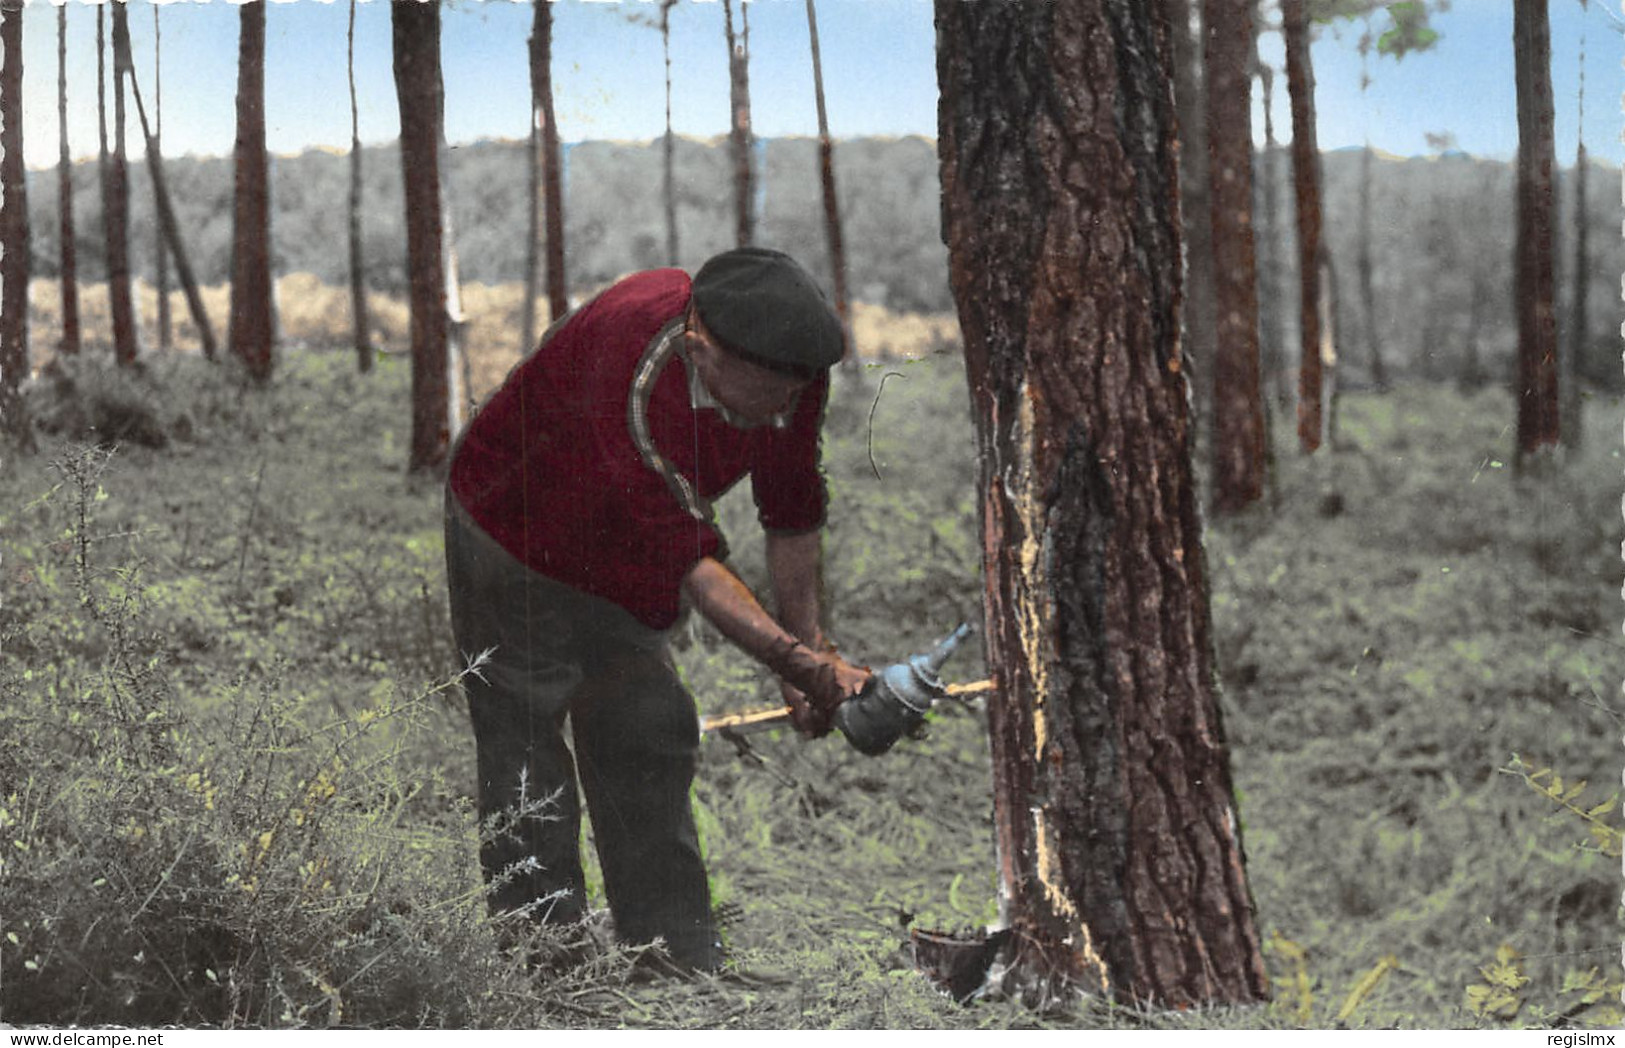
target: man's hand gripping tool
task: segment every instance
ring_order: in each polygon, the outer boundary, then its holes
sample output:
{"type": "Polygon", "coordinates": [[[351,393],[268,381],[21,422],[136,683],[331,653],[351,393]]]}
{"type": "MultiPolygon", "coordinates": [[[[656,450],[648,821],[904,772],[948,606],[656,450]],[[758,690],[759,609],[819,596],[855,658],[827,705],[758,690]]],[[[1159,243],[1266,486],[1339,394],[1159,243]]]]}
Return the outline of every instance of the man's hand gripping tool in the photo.
{"type": "MultiPolygon", "coordinates": [[[[942,666],[974,629],[966,622],[929,650],[888,666],[874,674],[862,692],[836,709],[834,723],[854,748],[870,756],[886,753],[901,737],[918,729],[935,703],[947,698],[964,700],[992,689],[991,680],[961,685],[946,685],[939,679],[942,666]]],[[[790,721],[790,707],[701,718],[701,733],[744,734],[778,727],[790,721]]]]}

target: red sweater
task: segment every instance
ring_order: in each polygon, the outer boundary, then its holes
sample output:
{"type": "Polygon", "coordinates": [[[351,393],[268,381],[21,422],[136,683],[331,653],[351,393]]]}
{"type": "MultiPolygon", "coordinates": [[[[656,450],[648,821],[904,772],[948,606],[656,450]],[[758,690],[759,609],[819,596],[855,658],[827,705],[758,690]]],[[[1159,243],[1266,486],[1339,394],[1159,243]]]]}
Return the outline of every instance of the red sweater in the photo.
{"type": "Polygon", "coordinates": [[[455,452],[449,479],[452,494],[486,532],[515,557],[541,574],[620,605],[653,629],[668,628],[679,613],[681,579],[703,557],[723,557],[725,548],[708,503],[749,473],[762,527],[779,532],[809,531],[822,525],[826,502],[819,443],[828,379],[822,377],[801,394],[788,427],[741,430],[723,421],[716,410],[692,408],[686,363],[675,353],[682,337],[662,338],[687,312],[691,282],[682,270],[662,269],[629,276],[592,300],[515,369],[470,423],[455,452]]]}

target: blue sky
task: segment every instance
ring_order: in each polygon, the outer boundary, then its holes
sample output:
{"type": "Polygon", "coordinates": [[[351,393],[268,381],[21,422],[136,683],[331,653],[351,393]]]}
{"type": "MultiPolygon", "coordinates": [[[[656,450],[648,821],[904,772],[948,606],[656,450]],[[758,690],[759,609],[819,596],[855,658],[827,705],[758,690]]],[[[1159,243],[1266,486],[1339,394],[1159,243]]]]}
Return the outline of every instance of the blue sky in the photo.
{"type": "MultiPolygon", "coordinates": [[[[1357,26],[1321,33],[1314,47],[1320,144],[1326,150],[1371,143],[1399,156],[1426,154],[1428,133],[1449,132],[1467,153],[1506,158],[1516,150],[1510,0],[1458,0],[1434,22],[1443,36],[1434,52],[1369,60],[1373,86],[1361,97],[1357,26]]],[[[837,136],[935,134],[936,98],[932,12],[929,0],[817,0],[831,130],[837,136]]],[[[555,11],[554,81],[559,123],[565,139],[653,139],[664,131],[664,85],[656,4],[647,0],[557,0],[555,11]]],[[[271,149],[287,154],[312,146],[347,147],[350,133],[345,68],[346,2],[296,0],[273,4],[268,13],[267,116],[271,149]]],[[[451,0],[444,9],[442,33],[448,136],[453,142],[524,137],[526,125],[529,4],[503,0],[451,0]]],[[[233,139],[237,6],[183,1],[160,5],[166,154],[229,155],[233,139]]],[[[1586,41],[1586,144],[1592,155],[1620,162],[1624,49],[1615,0],[1550,0],[1559,159],[1571,163],[1576,143],[1579,46],[1586,41]]],[[[754,128],[759,136],[811,135],[816,131],[804,0],[750,0],[749,11],[754,128]]],[[[682,0],[672,13],[674,124],[680,134],[706,138],[726,133],[728,116],[722,5],[716,0],[682,0]]],[[[30,167],[50,166],[56,159],[56,9],[46,0],[30,0],[25,15],[25,147],[30,167]]],[[[359,7],[356,56],[363,142],[384,142],[397,135],[387,2],[372,0],[359,7]]],[[[76,157],[95,154],[95,6],[69,0],[70,147],[76,157]]],[[[152,95],[154,4],[135,0],[130,9],[135,60],[146,98],[152,95]]],[[[1277,99],[1277,134],[1289,137],[1283,77],[1277,99]]],[[[1262,42],[1267,60],[1280,63],[1279,39],[1269,33],[1262,42]]]]}

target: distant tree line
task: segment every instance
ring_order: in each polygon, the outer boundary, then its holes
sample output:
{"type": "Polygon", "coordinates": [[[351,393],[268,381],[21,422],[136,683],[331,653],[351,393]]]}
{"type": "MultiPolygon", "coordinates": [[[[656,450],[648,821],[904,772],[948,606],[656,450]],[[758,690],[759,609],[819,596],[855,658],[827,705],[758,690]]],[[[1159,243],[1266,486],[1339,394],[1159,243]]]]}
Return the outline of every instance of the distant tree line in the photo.
{"type": "MultiPolygon", "coordinates": [[[[1512,164],[1447,152],[1434,158],[1374,159],[1372,239],[1377,335],[1392,357],[1390,370],[1400,377],[1475,383],[1509,380],[1516,328],[1505,277],[1514,234],[1512,164]]],[[[843,140],[834,158],[846,231],[851,297],[901,311],[948,312],[947,254],[939,235],[935,146],[922,138],[843,140]]],[[[578,296],[635,269],[666,264],[667,237],[661,187],[662,142],[644,144],[581,142],[564,151],[569,288],[578,296]]],[[[447,179],[463,280],[487,283],[519,282],[525,277],[525,237],[514,234],[526,215],[526,143],[485,141],[447,151],[447,179]]],[[[332,251],[331,230],[344,228],[349,168],[345,154],[315,150],[272,160],[273,256],[279,273],[307,271],[338,287],[348,280],[345,253],[332,251]]],[[[826,267],[815,139],[775,139],[759,144],[763,198],[756,242],[791,246],[820,278],[826,267]]],[[[219,284],[230,278],[233,163],[227,158],[174,158],[165,162],[172,197],[202,283],[219,284]]],[[[735,240],[732,196],[707,191],[732,176],[728,143],[678,138],[674,158],[681,266],[693,268],[735,240]]],[[[407,285],[398,147],[365,147],[364,224],[369,285],[404,296],[407,285]]],[[[1355,258],[1361,154],[1352,150],[1323,154],[1326,237],[1333,257],[1355,258]]],[[[94,162],[74,165],[81,280],[103,281],[100,206],[94,162]]],[[[28,173],[35,277],[57,276],[56,177],[40,170],[28,173]]],[[[1593,388],[1621,385],[1608,317],[1595,310],[1578,369],[1593,388]]],[[[1625,261],[1625,245],[1616,238],[1593,239],[1591,299],[1605,302],[1625,261]]],[[[155,222],[145,170],[131,171],[131,237],[146,243],[155,222]]],[[[1363,336],[1363,312],[1352,289],[1340,298],[1340,325],[1351,346],[1363,336]]],[[[1606,222],[1605,166],[1593,160],[1588,204],[1598,225],[1606,222]]],[[[1282,193],[1276,257],[1292,257],[1291,193],[1282,193]]],[[[1371,382],[1364,358],[1353,352],[1340,380],[1349,388],[1371,382]]],[[[1573,203],[1573,168],[1559,179],[1558,196],[1565,214],[1573,203]]],[[[136,276],[153,283],[153,265],[146,253],[131,259],[136,276]]],[[[1295,285],[1289,280],[1277,307],[1295,316],[1295,285]]],[[[1567,288],[1572,252],[1559,252],[1560,285],[1567,288]]],[[[1285,171],[1284,150],[1274,162],[1285,171]]]]}

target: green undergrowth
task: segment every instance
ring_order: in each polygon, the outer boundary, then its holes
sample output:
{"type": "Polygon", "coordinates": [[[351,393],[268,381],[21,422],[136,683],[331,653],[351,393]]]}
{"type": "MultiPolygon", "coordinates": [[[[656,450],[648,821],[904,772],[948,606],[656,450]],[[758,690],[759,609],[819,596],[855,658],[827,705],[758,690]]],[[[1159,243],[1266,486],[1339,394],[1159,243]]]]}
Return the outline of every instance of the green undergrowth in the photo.
{"type": "MultiPolygon", "coordinates": [[[[1587,448],[1569,461],[1513,470],[1510,397],[1419,388],[1343,399],[1338,444],[1309,460],[1282,445],[1274,504],[1208,526],[1215,638],[1251,879],[1276,996],[1262,1008],[1164,1015],[1081,1001],[1038,1012],[1010,1000],[954,1005],[916,973],[906,949],[909,930],[971,931],[997,920],[987,752],[978,710],[950,706],[884,758],[861,757],[836,736],[809,744],[788,732],[705,742],[694,796],[727,939],[742,966],[789,977],[784,986],[637,982],[629,953],[606,946],[587,962],[536,975],[501,950],[484,908],[476,854],[483,828],[473,814],[473,753],[445,611],[439,484],[406,476],[406,363],[388,357],[366,378],[339,352],[290,352],[272,389],[255,392],[196,360],[157,360],[125,384],[83,366],[36,391],[36,415],[51,427],[37,456],[0,467],[0,898],[0,1018],[9,1023],[241,1026],[1008,1028],[1584,1025],[1617,1021],[1618,849],[1615,783],[1625,661],[1616,635],[1619,562],[1617,404],[1589,403],[1587,448]]],[[[833,501],[826,544],[830,622],[849,657],[877,665],[923,648],[980,611],[977,475],[960,360],[946,354],[838,380],[825,443],[833,501]]],[[[774,682],[695,618],[674,631],[677,662],[705,713],[777,704],[774,682]]],[[[746,491],[718,505],[741,573],[761,585],[761,545],[746,491]]],[[[986,675],[980,646],[970,643],[948,667],[954,680],[986,675]]]]}

